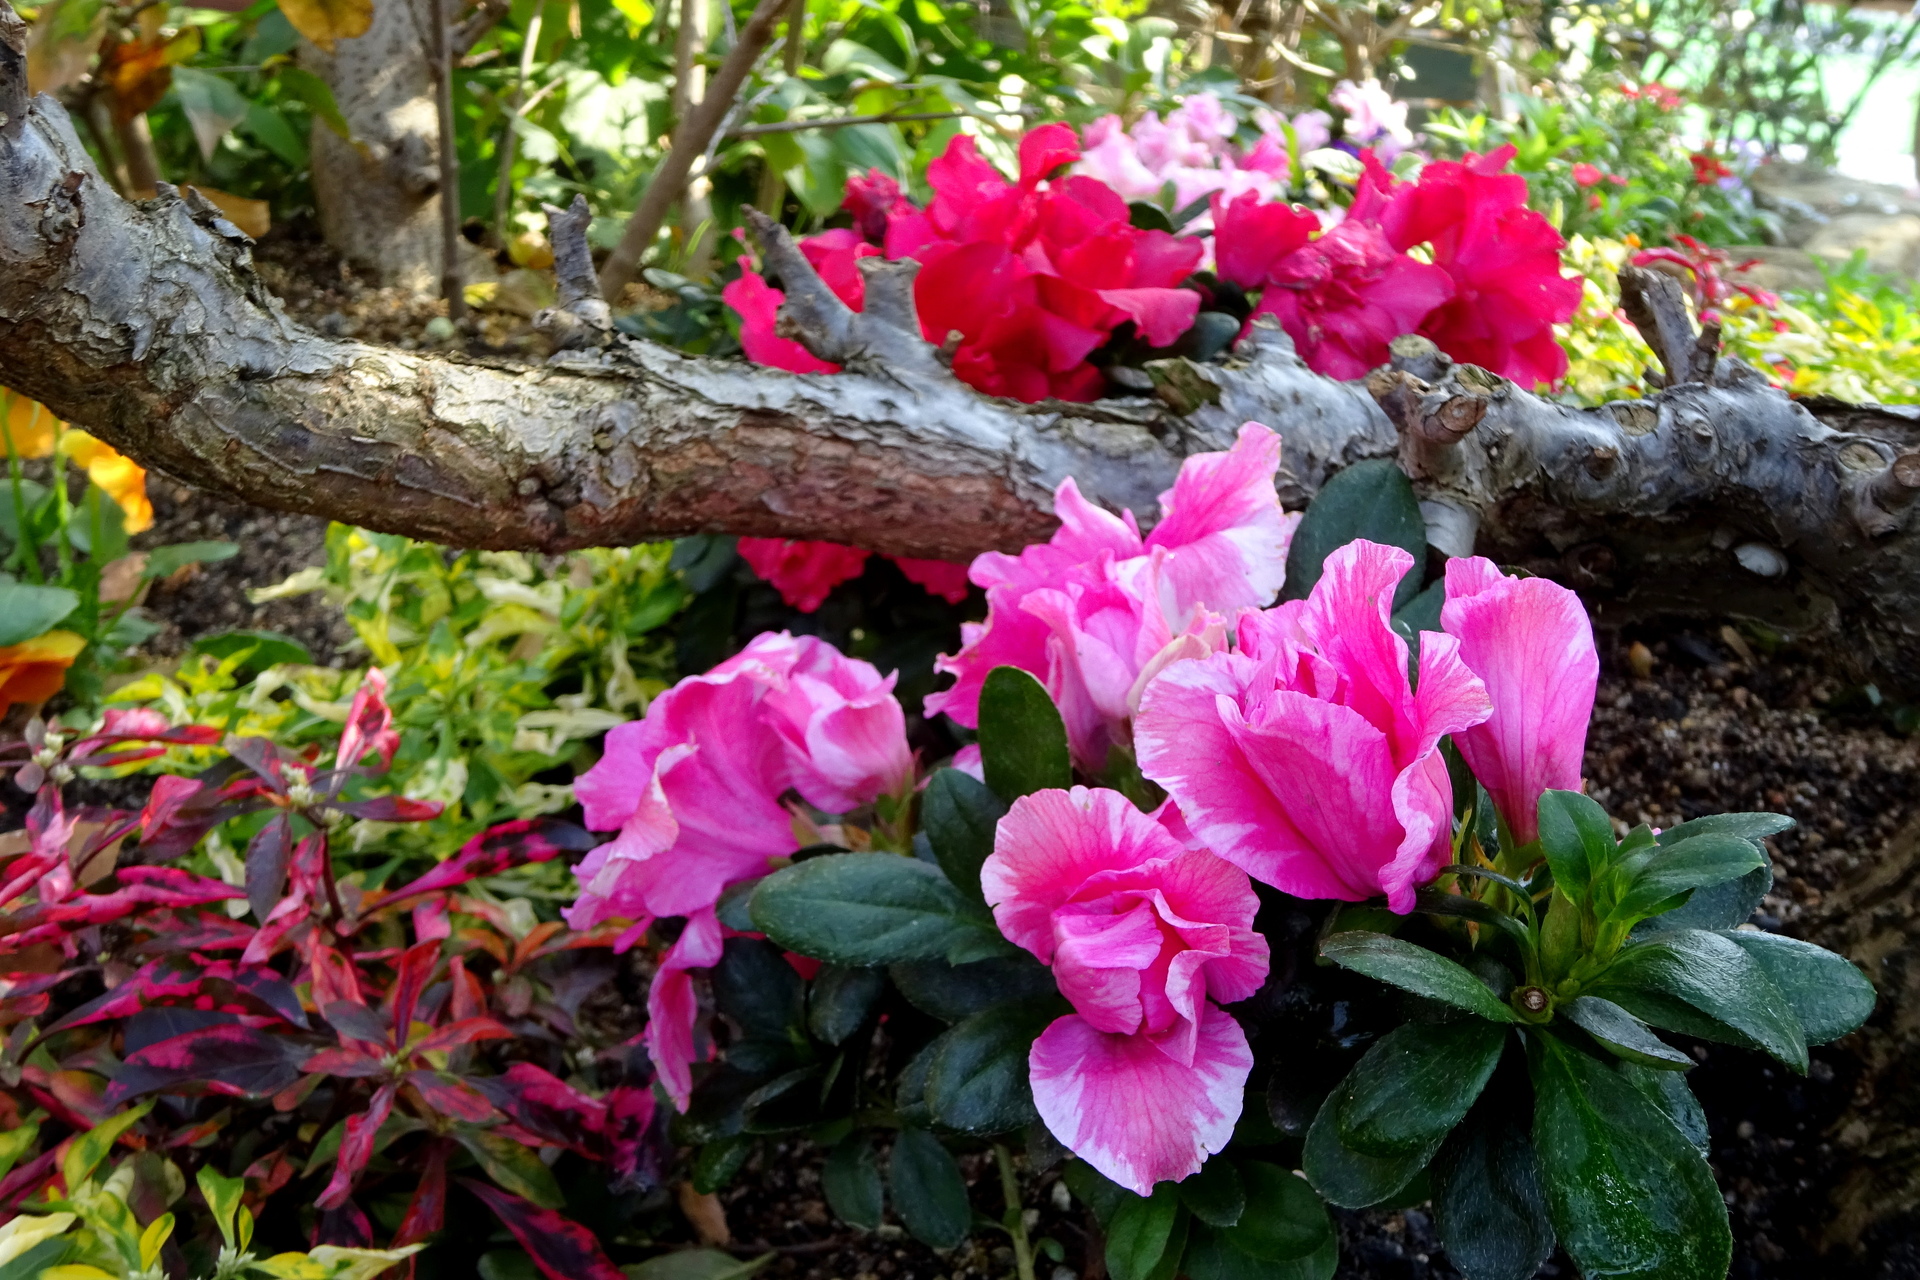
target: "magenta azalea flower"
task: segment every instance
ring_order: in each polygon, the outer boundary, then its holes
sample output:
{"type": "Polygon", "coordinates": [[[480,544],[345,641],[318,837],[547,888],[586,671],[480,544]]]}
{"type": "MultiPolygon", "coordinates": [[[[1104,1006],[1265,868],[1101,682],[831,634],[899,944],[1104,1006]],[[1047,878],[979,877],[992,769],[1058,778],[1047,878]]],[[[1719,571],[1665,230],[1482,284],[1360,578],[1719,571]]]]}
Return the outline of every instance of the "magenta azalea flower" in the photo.
{"type": "Polygon", "coordinates": [[[786,605],[809,614],[818,609],[835,587],[860,575],[870,553],[840,544],[820,541],[743,537],[737,541],[737,551],[757,575],[776,588],[786,605]]]}
{"type": "Polygon", "coordinates": [[[1210,854],[1186,848],[1117,791],[1077,788],[1041,791],[1018,800],[998,825],[994,851],[981,868],[982,885],[1003,935],[1047,963],[1076,1012],[1056,1020],[1035,1042],[1029,1058],[1035,1105],[1054,1136],[1112,1180],[1145,1196],[1157,1182],[1184,1179],[1230,1139],[1253,1058],[1238,1022],[1216,1006],[1251,997],[1268,972],[1268,944],[1252,927],[1259,902],[1244,873],[1210,854]]]}
{"type": "Polygon", "coordinates": [[[1248,423],[1229,452],[1193,455],[1184,462],[1174,487],[1161,495],[1162,520],[1144,539],[1130,512],[1118,517],[1087,503],[1069,477],[1056,492],[1056,512],[1063,523],[1052,539],[1013,556],[987,552],[974,561],[971,578],[988,593],[988,621],[964,626],[962,651],[940,660],[938,669],[958,676],[954,686],[926,698],[928,715],[944,712],[963,725],[976,726],[979,695],[987,675],[997,665],[1017,666],[1040,678],[1065,713],[1076,756],[1089,769],[1103,768],[1110,744],[1124,744],[1140,681],[1164,664],[1163,650],[1178,643],[1181,657],[1221,647],[1205,638],[1219,629],[1206,615],[1269,604],[1284,580],[1286,556],[1298,517],[1282,512],[1273,483],[1280,456],[1279,437],[1260,424],[1248,423]]]}
{"type": "Polygon", "coordinates": [[[589,853],[577,869],[581,895],[564,914],[571,928],[584,930],[612,917],[633,920],[616,947],[632,946],[657,917],[686,917],[686,927],[661,962],[649,994],[647,1044],[663,1083],[682,1110],[688,1104],[696,1008],[690,971],[718,963],[723,934],[713,910],[728,885],[766,873],[770,859],[791,854],[800,846],[783,795],[792,788],[817,806],[840,813],[906,787],[912,778],[903,714],[891,695],[892,678],[814,638],[768,633],[705,675],[687,678],[653,702],[643,720],[617,726],[608,733],[603,758],[575,783],[588,828],[619,833],[589,853]]]}
{"type": "Polygon", "coordinates": [[[1388,622],[1394,588],[1413,563],[1406,551],[1359,540],[1333,552],[1309,598],[1240,617],[1239,651],[1170,666],[1146,689],[1134,730],[1141,772],[1168,790],[1195,838],[1257,879],[1297,896],[1358,901],[1384,893],[1395,912],[1410,911],[1416,888],[1434,878],[1449,859],[1452,789],[1437,742],[1488,718],[1487,689],[1462,661],[1454,637],[1423,633],[1416,691],[1408,685],[1408,647],[1388,622]]]}
{"type": "Polygon", "coordinates": [[[1537,805],[1545,789],[1579,791],[1586,735],[1595,700],[1598,662],[1589,616],[1574,592],[1547,579],[1506,577],[1487,559],[1476,557],[1448,561],[1442,619],[1447,632],[1458,639],[1460,658],[1486,685],[1493,711],[1486,721],[1454,734],[1454,743],[1507,822],[1517,844],[1525,844],[1537,837],[1537,805]]]}

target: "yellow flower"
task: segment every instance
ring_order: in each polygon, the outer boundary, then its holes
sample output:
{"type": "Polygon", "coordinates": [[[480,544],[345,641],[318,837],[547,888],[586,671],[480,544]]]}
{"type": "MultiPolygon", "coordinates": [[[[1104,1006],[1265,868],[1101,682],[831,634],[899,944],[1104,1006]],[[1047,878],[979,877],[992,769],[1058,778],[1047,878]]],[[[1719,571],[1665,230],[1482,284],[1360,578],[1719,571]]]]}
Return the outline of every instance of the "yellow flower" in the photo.
{"type": "Polygon", "coordinates": [[[52,452],[58,421],[51,411],[36,402],[0,387],[0,425],[4,426],[6,441],[17,456],[24,458],[37,458],[46,456],[52,452]]]}
{"type": "Polygon", "coordinates": [[[62,687],[66,673],[86,644],[85,638],[71,631],[53,630],[17,645],[0,648],[0,716],[15,703],[39,704],[47,700],[62,687]]]}
{"type": "Polygon", "coordinates": [[[150,528],[153,522],[153,509],[146,490],[144,468],[83,431],[67,431],[62,441],[62,449],[75,463],[86,470],[91,481],[112,498],[124,513],[126,532],[137,533],[150,528]]]}

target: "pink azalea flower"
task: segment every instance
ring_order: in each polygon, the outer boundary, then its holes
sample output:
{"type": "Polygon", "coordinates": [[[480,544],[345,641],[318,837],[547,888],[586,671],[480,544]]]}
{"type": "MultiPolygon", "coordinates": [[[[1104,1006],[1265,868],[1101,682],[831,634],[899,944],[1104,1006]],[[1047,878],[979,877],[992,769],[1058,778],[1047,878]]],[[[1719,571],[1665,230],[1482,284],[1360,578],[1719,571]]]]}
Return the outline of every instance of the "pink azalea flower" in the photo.
{"type": "Polygon", "coordinates": [[[1229,452],[1195,455],[1184,462],[1174,487],[1161,495],[1162,520],[1144,539],[1130,512],[1119,517],[1088,504],[1069,477],[1056,492],[1056,511],[1062,522],[1052,539],[1013,556],[989,552],[975,559],[970,575],[988,593],[987,623],[962,626],[963,649],[936,664],[957,677],[955,686],[926,698],[927,715],[945,712],[964,725],[977,725],[978,695],[993,666],[1014,665],[1039,677],[1066,712],[1077,757],[1089,769],[1103,768],[1110,745],[1124,744],[1141,684],[1172,660],[1219,648],[1209,613],[1267,605],[1283,583],[1287,551],[1298,519],[1281,511],[1273,483],[1279,463],[1279,437],[1261,425],[1248,423],[1229,452]]]}
{"type": "Polygon", "coordinates": [[[845,657],[832,646],[811,636],[787,640],[795,655],[783,687],[771,689],[762,703],[769,723],[787,745],[793,786],[808,804],[831,813],[849,812],[882,796],[902,793],[913,778],[913,758],[906,739],[903,710],[892,692],[898,673],[883,676],[869,663],[845,657]]]}
{"type": "Polygon", "coordinates": [[[1345,113],[1344,133],[1353,143],[1374,148],[1387,162],[1412,145],[1413,135],[1407,126],[1408,104],[1397,101],[1383,88],[1376,78],[1357,83],[1342,79],[1328,95],[1331,102],[1345,113]]]}
{"type": "Polygon", "coordinates": [[[1393,591],[1413,562],[1406,551],[1359,540],[1333,552],[1309,598],[1240,617],[1239,650],[1169,667],[1146,689],[1134,730],[1141,771],[1168,791],[1195,837],[1255,878],[1298,896],[1356,901],[1385,893],[1393,911],[1410,911],[1416,890],[1448,862],[1453,791],[1437,742],[1488,718],[1487,689],[1461,660],[1457,639],[1431,632],[1422,636],[1417,692],[1409,686],[1406,644],[1388,622],[1393,591]]]}
{"type": "Polygon", "coordinates": [[[1488,720],[1454,734],[1454,743],[1507,822],[1517,843],[1526,844],[1537,837],[1537,805],[1545,789],[1580,791],[1585,742],[1595,698],[1599,662],[1588,616],[1575,592],[1545,579],[1506,577],[1487,559],[1476,557],[1448,561],[1442,626],[1459,641],[1460,660],[1485,684],[1493,706],[1488,720]]]}
{"type": "Polygon", "coordinates": [[[810,614],[818,609],[835,587],[860,575],[869,552],[830,542],[743,537],[736,544],[740,555],[757,575],[775,587],[788,606],[810,614]]]}
{"type": "Polygon", "coordinates": [[[1145,1196],[1158,1181],[1179,1180],[1194,1172],[1231,1137],[1252,1060],[1246,1037],[1235,1021],[1215,1006],[1251,997],[1267,975],[1268,945],[1252,928],[1259,901],[1243,873],[1211,854],[1186,848],[1117,791],[1078,788],[1039,792],[1017,800],[998,826],[994,851],[982,866],[982,886],[1002,933],[1052,967],[1056,981],[1077,1012],[1057,1020],[1034,1042],[1029,1069],[1037,1109],[1056,1137],[1109,1178],[1145,1196]]]}
{"type": "Polygon", "coordinates": [[[1391,339],[1415,330],[1429,314],[1452,294],[1452,285],[1445,271],[1397,252],[1378,229],[1349,219],[1276,264],[1252,317],[1273,313],[1310,369],[1333,378],[1354,379],[1387,362],[1391,339]]]}
{"type": "Polygon", "coordinates": [[[809,801],[842,813],[910,782],[911,762],[902,713],[890,695],[892,679],[812,638],[768,633],[704,675],[687,678],[652,702],[644,719],[616,726],[607,735],[604,754],[574,785],[589,829],[617,831],[615,838],[591,851],[576,870],[581,895],[563,914],[572,928],[585,930],[613,917],[634,920],[615,945],[622,950],[639,940],[657,917],[686,916],[686,928],[662,961],[649,997],[648,1046],[667,1089],[683,1110],[687,1104],[697,1011],[688,971],[717,963],[721,934],[713,909],[728,885],[766,873],[770,859],[791,854],[800,846],[783,795],[795,788],[809,801]]]}
{"type": "MultiPolygon", "coordinates": [[[[1469,153],[1463,161],[1436,161],[1424,166],[1417,183],[1395,185],[1377,166],[1367,181],[1385,194],[1378,220],[1389,241],[1399,250],[1430,243],[1433,263],[1452,279],[1452,296],[1428,314],[1418,330],[1454,359],[1476,364],[1530,387],[1557,380],[1567,369],[1568,357],[1554,336],[1552,325],[1570,320],[1583,294],[1581,277],[1560,275],[1560,254],[1565,242],[1546,217],[1526,207],[1527,183],[1521,176],[1502,172],[1517,150],[1511,144],[1482,157],[1469,153]]],[[[1362,199],[1357,198],[1350,219],[1361,216],[1362,199]]]]}
{"type": "Polygon", "coordinates": [[[784,292],[771,286],[749,266],[750,260],[744,255],[739,260],[743,274],[722,289],[721,299],[741,317],[741,346],[749,359],[757,363],[797,373],[837,373],[840,365],[817,358],[797,341],[779,336],[775,330],[778,309],[784,300],[784,292]]]}

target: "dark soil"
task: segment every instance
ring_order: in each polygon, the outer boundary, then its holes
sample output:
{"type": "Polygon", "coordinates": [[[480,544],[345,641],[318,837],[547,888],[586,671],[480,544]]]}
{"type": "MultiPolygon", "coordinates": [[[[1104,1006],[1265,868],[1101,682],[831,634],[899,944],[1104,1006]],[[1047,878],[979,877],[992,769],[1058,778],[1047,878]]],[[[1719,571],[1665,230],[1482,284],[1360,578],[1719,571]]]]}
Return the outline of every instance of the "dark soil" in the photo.
{"type": "MultiPolygon", "coordinates": [[[[1755,643],[1728,630],[1672,629],[1604,636],[1603,676],[1586,758],[1590,790],[1613,814],[1663,827],[1706,813],[1756,808],[1790,814],[1800,825],[1771,841],[1777,885],[1755,920],[1760,927],[1794,934],[1840,878],[1874,852],[1919,809],[1920,743],[1897,735],[1881,712],[1822,674],[1805,655],[1755,653],[1755,643]]],[[[1844,1042],[1814,1051],[1812,1073],[1800,1080],[1752,1053],[1691,1045],[1702,1063],[1689,1077],[1710,1118],[1713,1166],[1727,1195],[1736,1244],[1732,1275],[1739,1280],[1920,1276],[1911,1242],[1879,1241],[1870,1257],[1822,1258],[1814,1249],[1840,1159],[1829,1132],[1851,1097],[1857,1062],[1844,1042]]],[[[341,663],[352,632],[318,592],[251,606],[245,593],[324,560],[324,521],[260,511],[153,477],[156,526],[138,545],[205,539],[233,540],[242,552],[157,588],[147,604],[166,628],[150,645],[156,656],[177,654],[196,636],[237,627],[278,629],[306,643],[320,662],[341,663]]],[[[805,1143],[768,1143],[720,1198],[736,1252],[778,1254],[763,1274],[809,1280],[963,1280],[1011,1275],[1013,1258],[1002,1235],[984,1230],[951,1255],[929,1250],[891,1223],[872,1233],[836,1225],[820,1188],[823,1153],[805,1143]]],[[[406,293],[369,288],[314,243],[283,235],[259,248],[264,271],[299,320],[331,332],[404,346],[430,345],[424,327],[442,308],[406,293]]],[[[1450,1280],[1459,1274],[1440,1256],[1429,1213],[1411,1209],[1392,1213],[1340,1213],[1343,1280],[1450,1280]]],[[[1085,1211],[1068,1197],[1055,1169],[1034,1173],[1022,1159],[1023,1189],[1033,1236],[1059,1242],[1065,1265],[1038,1259],[1041,1280],[1104,1276],[1085,1211]]],[[[965,1158],[977,1210],[997,1218],[1005,1207],[990,1156],[965,1158]]],[[[1573,1275],[1563,1257],[1541,1274],[1573,1275]]]]}

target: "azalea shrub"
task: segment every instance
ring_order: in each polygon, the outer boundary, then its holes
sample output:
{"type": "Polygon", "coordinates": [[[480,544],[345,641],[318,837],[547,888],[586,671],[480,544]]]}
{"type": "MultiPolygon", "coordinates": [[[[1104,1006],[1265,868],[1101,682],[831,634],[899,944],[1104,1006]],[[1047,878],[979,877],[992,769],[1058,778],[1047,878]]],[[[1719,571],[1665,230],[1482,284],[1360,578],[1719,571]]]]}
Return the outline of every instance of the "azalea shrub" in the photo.
{"type": "MultiPolygon", "coordinates": [[[[401,743],[378,670],[364,676],[333,742],[300,750],[202,725],[174,726],[152,709],[110,710],[101,725],[75,733],[37,720],[7,758],[14,785],[34,794],[23,838],[0,857],[0,1216],[0,1263],[19,1276],[131,1277],[268,1275],[290,1280],[370,1280],[440,1238],[454,1216],[484,1214],[556,1280],[611,1280],[619,1274],[575,1203],[628,1230],[670,1155],[644,1054],[594,1028],[581,1003],[613,975],[614,926],[576,933],[515,892],[530,871],[592,844],[583,829],[550,817],[495,825],[420,874],[398,873],[399,858],[349,872],[337,832],[348,819],[399,827],[438,821],[442,805],[392,794],[382,784],[401,743]],[[138,811],[71,803],[70,789],[186,747],[212,758],[198,773],[159,775],[138,811]],[[205,850],[216,830],[242,843],[244,859],[223,868],[205,850]]],[[[445,1274],[469,1273],[492,1228],[455,1233],[445,1274]]]]}
{"type": "Polygon", "coordinates": [[[824,1192],[845,1222],[874,1226],[889,1206],[922,1241],[948,1248],[976,1226],[1007,1234],[1023,1277],[1064,1246],[1027,1237],[1014,1152],[1033,1170],[1055,1165],[1100,1223],[1105,1267],[1116,1279],[1332,1276],[1338,1249],[1327,1208],[1431,1202],[1450,1260],[1473,1280],[1526,1280],[1559,1246],[1585,1274],[1720,1280],[1732,1253],[1726,1208],[1705,1158],[1705,1118],[1685,1083],[1692,1040],[1734,1045],[1805,1073],[1808,1048],[1858,1027],[1875,1002],[1868,981],[1842,957],[1746,923],[1772,879],[1764,842],[1792,821],[1772,813],[1707,816],[1661,832],[1617,823],[1581,792],[1581,764],[1599,666],[1586,611],[1565,587],[1430,550],[1411,486],[1387,460],[1348,467],[1296,518],[1275,500],[1278,437],[1249,423],[1229,451],[1189,458],[1144,537],[1134,516],[1093,508],[1067,480],[1055,495],[1062,526],[1047,543],[973,562],[988,612],[942,665],[955,681],[923,707],[973,729],[976,741],[945,762],[915,758],[891,678],[813,638],[774,632],[655,699],[644,718],[616,729],[578,788],[589,828],[614,833],[580,863],[571,927],[660,950],[644,1039],[700,1191],[723,1187],[768,1136],[805,1135],[828,1148],[824,1192]],[[977,1210],[954,1157],[988,1152],[1002,1171],[1002,1217],[977,1210]]]}

